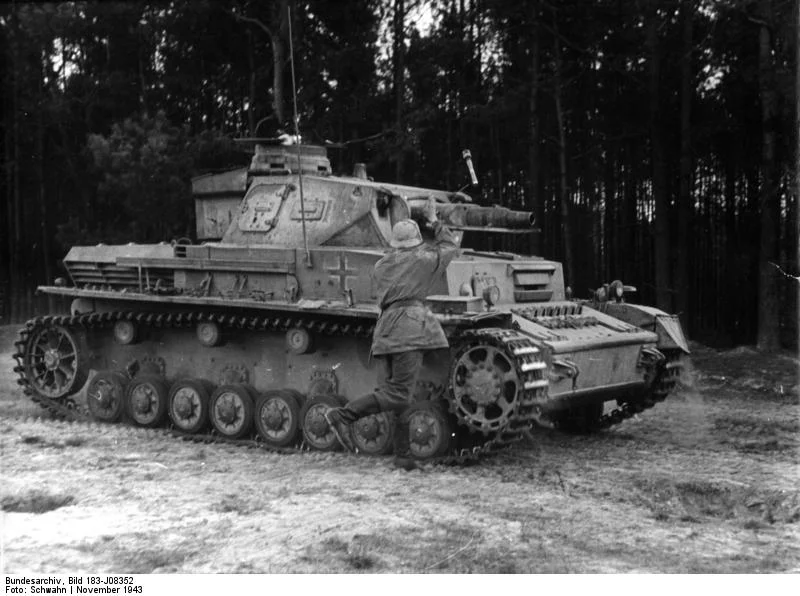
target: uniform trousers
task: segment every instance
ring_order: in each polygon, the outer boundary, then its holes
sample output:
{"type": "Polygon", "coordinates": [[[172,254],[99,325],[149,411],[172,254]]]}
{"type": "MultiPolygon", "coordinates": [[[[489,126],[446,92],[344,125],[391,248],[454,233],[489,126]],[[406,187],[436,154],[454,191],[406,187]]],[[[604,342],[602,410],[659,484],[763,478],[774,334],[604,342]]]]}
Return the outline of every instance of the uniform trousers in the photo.
{"type": "Polygon", "coordinates": [[[395,412],[399,414],[410,404],[415,392],[417,379],[423,362],[424,350],[412,350],[404,352],[374,356],[381,367],[378,377],[378,388],[373,392],[350,402],[343,409],[343,413],[350,423],[362,417],[381,412],[395,412]]]}

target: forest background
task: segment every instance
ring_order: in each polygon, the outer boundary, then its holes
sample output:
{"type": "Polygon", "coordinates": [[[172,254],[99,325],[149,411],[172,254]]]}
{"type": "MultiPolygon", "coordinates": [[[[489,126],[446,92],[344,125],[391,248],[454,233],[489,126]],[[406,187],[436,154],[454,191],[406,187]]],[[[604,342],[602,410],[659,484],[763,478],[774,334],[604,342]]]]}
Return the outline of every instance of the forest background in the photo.
{"type": "Polygon", "coordinates": [[[194,234],[191,176],[246,165],[250,157],[233,138],[259,136],[292,119],[290,29],[295,58],[299,119],[305,143],[331,143],[329,152],[335,172],[348,173],[362,161],[373,178],[456,191],[468,183],[461,150],[471,150],[481,183],[467,190],[477,202],[535,211],[540,232],[527,237],[480,236],[470,239],[482,248],[536,254],[564,262],[566,280],[577,298],[616,278],[639,288],[631,299],[679,314],[691,338],[712,345],[756,344],[765,351],[797,346],[799,249],[798,244],[798,4],[789,0],[401,0],[176,0],[169,2],[6,2],[0,5],[0,123],[4,149],[0,185],[0,324],[14,323],[61,306],[35,294],[35,287],[64,274],[60,261],[71,245],[167,241],[194,234]]]}

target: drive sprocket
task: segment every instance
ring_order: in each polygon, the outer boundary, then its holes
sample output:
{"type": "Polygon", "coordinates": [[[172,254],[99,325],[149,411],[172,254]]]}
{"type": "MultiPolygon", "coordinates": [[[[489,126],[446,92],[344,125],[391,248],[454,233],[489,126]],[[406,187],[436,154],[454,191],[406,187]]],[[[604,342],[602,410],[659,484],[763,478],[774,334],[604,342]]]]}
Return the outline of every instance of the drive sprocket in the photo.
{"type": "Polygon", "coordinates": [[[492,328],[475,330],[463,333],[463,342],[450,369],[451,412],[455,415],[460,424],[467,426],[471,431],[487,435],[530,425],[532,421],[532,408],[546,399],[548,382],[544,374],[546,365],[538,348],[526,337],[513,330],[492,328]]]}

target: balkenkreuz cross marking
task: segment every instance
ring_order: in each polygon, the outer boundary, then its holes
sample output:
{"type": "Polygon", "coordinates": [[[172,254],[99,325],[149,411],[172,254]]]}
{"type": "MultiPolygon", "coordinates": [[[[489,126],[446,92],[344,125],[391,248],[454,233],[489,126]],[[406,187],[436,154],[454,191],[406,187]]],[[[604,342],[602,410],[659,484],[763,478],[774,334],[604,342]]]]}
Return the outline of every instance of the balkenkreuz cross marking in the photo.
{"type": "Polygon", "coordinates": [[[338,254],[338,268],[326,268],[330,275],[328,276],[332,279],[338,278],[340,289],[342,292],[346,292],[350,289],[348,285],[348,279],[352,277],[357,277],[358,270],[352,270],[347,268],[347,257],[344,253],[340,252],[338,254]]]}

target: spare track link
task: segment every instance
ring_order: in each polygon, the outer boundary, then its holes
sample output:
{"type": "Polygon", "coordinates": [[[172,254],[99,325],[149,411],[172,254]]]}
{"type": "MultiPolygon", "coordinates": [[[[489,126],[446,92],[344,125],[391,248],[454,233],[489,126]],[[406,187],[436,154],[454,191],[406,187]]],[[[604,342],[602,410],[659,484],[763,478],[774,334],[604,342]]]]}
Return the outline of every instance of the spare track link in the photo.
{"type": "MultiPolygon", "coordinates": [[[[319,320],[294,314],[271,316],[264,315],[248,316],[201,312],[155,313],[132,311],[116,311],[73,315],[53,315],[37,317],[26,322],[15,344],[16,350],[13,356],[17,364],[13,369],[18,375],[18,383],[28,397],[55,418],[79,422],[96,422],[87,410],[80,407],[69,397],[54,399],[42,396],[32,388],[25,374],[26,347],[31,335],[43,326],[54,325],[70,328],[94,329],[113,326],[116,322],[125,320],[156,327],[187,327],[202,322],[214,322],[228,328],[245,329],[256,331],[282,331],[294,327],[302,327],[318,333],[362,337],[371,337],[374,323],[344,323],[327,320],[319,320]]],[[[508,446],[522,438],[523,433],[531,426],[532,407],[526,402],[537,396],[526,393],[512,424],[494,437],[477,447],[426,460],[425,464],[452,465],[466,465],[477,462],[480,458],[508,446]]],[[[307,451],[308,447],[275,447],[254,439],[230,439],[214,433],[188,434],[169,427],[161,431],[175,437],[191,442],[231,444],[249,448],[258,448],[277,453],[295,453],[307,451]]],[[[513,350],[517,343],[524,342],[526,347],[534,345],[517,332],[500,329],[465,331],[464,334],[502,344],[513,350]]],[[[524,360],[514,356],[520,363],[524,360]]]]}

